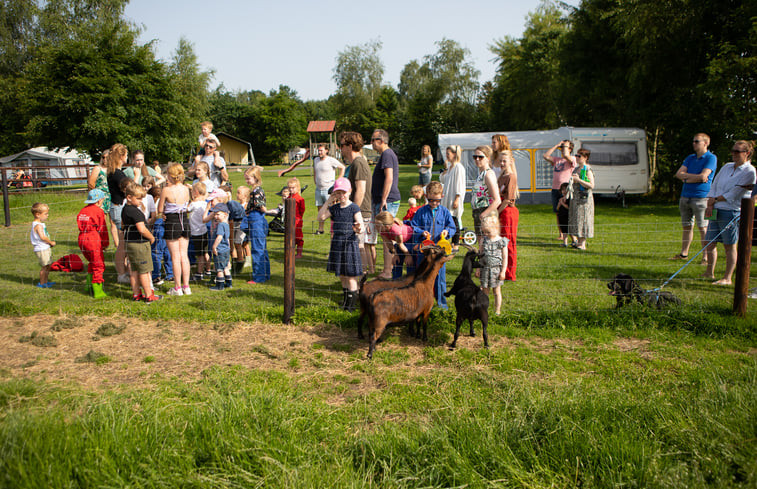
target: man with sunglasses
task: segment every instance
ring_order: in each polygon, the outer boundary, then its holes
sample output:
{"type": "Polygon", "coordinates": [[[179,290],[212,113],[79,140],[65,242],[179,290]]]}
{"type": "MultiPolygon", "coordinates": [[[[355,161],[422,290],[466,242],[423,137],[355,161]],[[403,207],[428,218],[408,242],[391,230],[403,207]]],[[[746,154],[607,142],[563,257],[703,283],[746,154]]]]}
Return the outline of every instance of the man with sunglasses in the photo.
{"type": "MultiPolygon", "coordinates": [[[[674,176],[683,182],[683,187],[679,204],[682,226],[682,245],[680,253],[670,258],[672,260],[683,260],[688,258],[690,245],[693,239],[693,226],[695,222],[699,230],[701,244],[704,249],[706,243],[707,223],[704,216],[707,205],[707,197],[717,166],[717,159],[715,155],[707,150],[711,139],[704,133],[699,133],[693,136],[693,145],[694,153],[688,156],[674,176]]],[[[707,263],[704,257],[702,263],[707,263]]]]}
{"type": "MultiPolygon", "coordinates": [[[[395,153],[389,146],[389,136],[387,131],[382,129],[375,129],[371,137],[371,146],[381,155],[373,171],[371,183],[371,196],[374,222],[377,215],[383,211],[387,211],[395,217],[399,209],[401,197],[398,187],[399,176],[398,159],[395,153]]],[[[390,274],[392,267],[392,256],[385,243],[384,248],[384,274],[390,274]]]]}
{"type": "Polygon", "coordinates": [[[230,179],[229,178],[226,168],[226,163],[223,157],[221,157],[217,149],[220,145],[217,139],[208,137],[204,144],[205,155],[200,160],[207,163],[210,170],[209,178],[219,187],[230,179]]]}

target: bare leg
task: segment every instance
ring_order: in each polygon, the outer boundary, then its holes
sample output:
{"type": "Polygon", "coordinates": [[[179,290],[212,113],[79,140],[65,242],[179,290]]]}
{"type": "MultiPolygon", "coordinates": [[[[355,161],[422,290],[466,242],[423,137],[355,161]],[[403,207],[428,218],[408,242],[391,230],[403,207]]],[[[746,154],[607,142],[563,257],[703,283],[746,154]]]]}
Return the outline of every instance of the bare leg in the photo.
{"type": "Polygon", "coordinates": [[[693,237],[693,226],[683,226],[682,233],[682,241],[681,256],[687,256],[689,252],[690,247],[693,237]]]}
{"type": "Polygon", "coordinates": [[[708,244],[705,252],[707,259],[707,268],[705,272],[701,277],[708,279],[714,279],[714,272],[717,260],[717,242],[713,242],[708,244]]]}
{"type": "Polygon", "coordinates": [[[734,271],[735,271],[737,259],[737,247],[736,243],[731,245],[724,245],[726,257],[726,264],[724,276],[721,280],[714,283],[720,285],[730,285],[732,282],[732,276],[734,271]]]}
{"type": "Polygon", "coordinates": [[[493,288],[493,289],[495,301],[495,315],[499,315],[501,311],[502,297],[501,290],[501,286],[497,286],[493,288]]]}
{"type": "MultiPolygon", "coordinates": [[[[183,287],[189,287],[190,268],[190,264],[188,256],[188,248],[189,240],[181,236],[178,240],[178,247],[180,255],[179,259],[180,261],[180,275],[176,275],[176,271],[174,272],[177,282],[181,277],[181,283],[183,287]]],[[[176,262],[172,255],[172,261],[176,262]]],[[[176,266],[174,264],[174,270],[176,270],[176,266]]]]}

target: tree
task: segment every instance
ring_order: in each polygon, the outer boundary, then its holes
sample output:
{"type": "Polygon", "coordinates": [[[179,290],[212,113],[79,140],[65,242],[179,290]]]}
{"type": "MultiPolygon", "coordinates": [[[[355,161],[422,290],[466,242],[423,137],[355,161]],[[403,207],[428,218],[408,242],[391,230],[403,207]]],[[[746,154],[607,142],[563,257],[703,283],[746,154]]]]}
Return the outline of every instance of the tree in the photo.
{"type": "Polygon", "coordinates": [[[352,46],[347,46],[344,51],[339,52],[336,59],[336,65],[333,70],[333,78],[337,86],[337,91],[334,97],[338,115],[344,118],[364,111],[373,107],[382,83],[384,67],[379,55],[382,45],[379,40],[371,40],[362,45],[352,46]]]}

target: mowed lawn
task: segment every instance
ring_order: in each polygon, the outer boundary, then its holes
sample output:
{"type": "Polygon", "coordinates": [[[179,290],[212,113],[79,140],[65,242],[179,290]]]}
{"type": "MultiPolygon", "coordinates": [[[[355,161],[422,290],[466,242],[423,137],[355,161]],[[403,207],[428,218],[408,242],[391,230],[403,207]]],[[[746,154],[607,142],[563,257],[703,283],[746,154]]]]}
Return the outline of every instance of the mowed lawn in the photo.
{"type": "MultiPolygon", "coordinates": [[[[645,289],[657,288],[685,264],[666,259],[681,250],[677,206],[630,198],[627,209],[610,199],[597,199],[595,234],[585,253],[560,246],[550,205],[519,205],[518,281],[503,285],[503,314],[490,319],[491,348],[484,350],[477,323],[476,338],[463,337],[457,350],[449,350],[456,310],[433,311],[427,344],[408,336],[405,328],[390,328],[371,361],[365,359],[368,344],[356,338],[357,315],[338,310],[341,288],[337,278],[325,271],[329,234],[316,236],[312,178],[306,168],[293,173],[311,187],[305,191],[305,255],[296,268],[296,311],[293,325],[283,326],[283,235],[269,235],[272,281],[250,287],[240,277],[232,290],[216,294],[197,284],[192,297],[170,298],[152,305],[130,303],[128,286],[113,284],[114,270],[108,267],[107,300],[95,301],[84,293],[84,274],[52,274],[54,289],[36,289],[38,268],[29,243],[30,204],[36,199],[50,203],[49,233],[57,243],[55,258],[77,250],[74,218],[84,198],[82,193],[64,192],[11,195],[11,227],[0,230],[0,312],[0,487],[757,487],[757,379],[754,300],[745,319],[732,316],[733,287],[717,287],[698,277],[704,271],[697,258],[664,287],[680,298],[683,304],[660,311],[635,304],[617,311],[605,285],[617,272],[631,273],[645,289]]],[[[274,195],[287,181],[266,168],[262,176],[271,208],[281,199],[274,195]]],[[[414,167],[402,167],[400,187],[404,198],[417,178],[414,167]]],[[[460,270],[461,257],[447,264],[448,287],[460,270]]],[[[235,185],[243,182],[241,172],[231,172],[235,185]]],[[[463,222],[471,226],[469,207],[463,222]]]]}

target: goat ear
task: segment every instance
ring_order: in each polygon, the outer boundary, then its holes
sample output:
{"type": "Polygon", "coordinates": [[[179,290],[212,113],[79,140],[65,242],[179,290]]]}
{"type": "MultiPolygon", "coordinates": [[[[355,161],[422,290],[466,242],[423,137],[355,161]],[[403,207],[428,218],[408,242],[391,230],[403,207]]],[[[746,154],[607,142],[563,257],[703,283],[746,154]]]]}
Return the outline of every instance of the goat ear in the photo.
{"type": "Polygon", "coordinates": [[[474,248],[469,245],[465,243],[460,243],[459,246],[461,246],[465,248],[470,251],[474,251],[474,248]]]}

